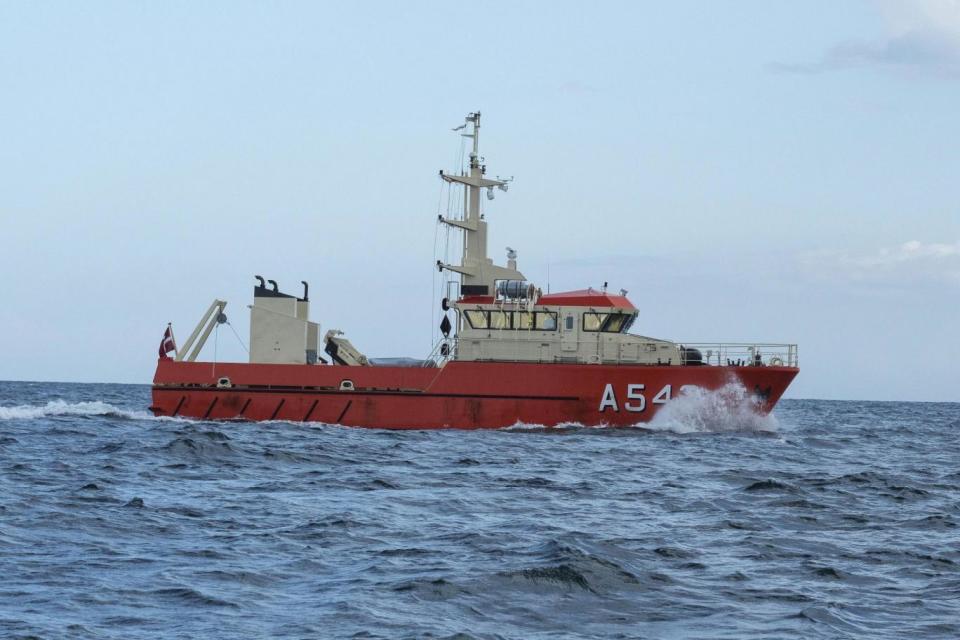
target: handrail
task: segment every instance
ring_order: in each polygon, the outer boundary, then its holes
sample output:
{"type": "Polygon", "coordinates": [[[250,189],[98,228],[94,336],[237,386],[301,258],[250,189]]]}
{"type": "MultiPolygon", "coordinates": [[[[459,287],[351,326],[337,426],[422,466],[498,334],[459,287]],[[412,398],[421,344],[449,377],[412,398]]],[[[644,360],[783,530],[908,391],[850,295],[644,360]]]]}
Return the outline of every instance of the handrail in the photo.
{"type": "Polygon", "coordinates": [[[676,342],[683,347],[697,349],[701,354],[704,364],[714,364],[720,366],[738,364],[749,365],[762,364],[768,366],[781,366],[798,367],[798,345],[794,343],[708,343],[676,342]]]}
{"type": "Polygon", "coordinates": [[[424,360],[424,367],[431,366],[426,363],[431,362],[438,366],[445,361],[453,358],[456,351],[457,336],[453,336],[449,338],[442,337],[424,360]],[[442,352],[442,349],[445,344],[448,345],[448,352],[445,356],[442,352]]]}
{"type": "MultiPolygon", "coordinates": [[[[699,360],[687,351],[683,353],[688,365],[697,364],[713,366],[777,366],[798,367],[798,345],[794,343],[718,343],[697,343],[676,341],[677,348],[697,349],[700,353],[699,360]]],[[[479,360],[509,362],[569,362],[574,358],[585,363],[602,363],[607,364],[648,366],[650,363],[639,363],[635,359],[622,357],[618,348],[615,354],[603,352],[605,342],[596,339],[565,342],[571,349],[552,354],[549,359],[535,358],[524,359],[504,357],[501,352],[492,357],[486,349],[481,348],[479,360]],[[583,350],[582,346],[588,346],[592,349],[583,350]]],[[[492,336],[470,336],[467,340],[484,344],[513,342],[518,343],[527,342],[523,331],[505,330],[494,330],[502,335],[492,336]]],[[[428,359],[439,362],[456,358],[460,336],[455,335],[446,341],[450,346],[449,354],[443,357],[439,352],[444,340],[435,346],[428,359]]],[[[561,345],[558,341],[551,344],[559,351],[561,345]]],[[[538,342],[540,337],[529,341],[538,342]]],[[[672,364],[683,364],[680,362],[668,362],[672,364]]],[[[628,334],[635,338],[644,337],[628,334]]]]}

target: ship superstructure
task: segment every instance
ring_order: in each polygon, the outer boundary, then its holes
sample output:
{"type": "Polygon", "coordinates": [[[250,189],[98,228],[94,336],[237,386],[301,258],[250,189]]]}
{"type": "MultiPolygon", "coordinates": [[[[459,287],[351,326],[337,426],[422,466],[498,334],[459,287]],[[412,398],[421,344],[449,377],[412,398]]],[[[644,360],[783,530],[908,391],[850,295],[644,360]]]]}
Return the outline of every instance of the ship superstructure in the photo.
{"type": "Polygon", "coordinates": [[[630,333],[639,312],[622,290],[615,294],[602,287],[546,294],[517,269],[517,253],[508,247],[506,265],[496,265],[488,255],[487,221],[480,207],[484,189],[491,200],[494,190],[507,191],[511,179],[490,179],[479,151],[480,112],[469,114],[460,129],[471,142],[468,167],[458,173],[439,172],[449,187],[463,189],[463,211],[438,217],[440,223],[463,234],[460,264],[437,261],[438,271],[451,275],[441,306],[440,340],[426,359],[375,359],[364,354],[338,329],[330,329],[320,339],[321,327],[309,319],[309,286],[303,281],[303,297],[281,292],[277,283],[258,276],[251,308],[249,363],[203,363],[195,362],[213,327],[225,321],[225,302],[216,299],[174,359],[167,358],[162,348],[154,383],[152,410],[158,415],[184,415],[202,418],[312,421],[383,428],[495,428],[517,424],[631,424],[649,420],[658,408],[689,386],[713,389],[735,382],[753,391],[758,411],[769,411],[798,372],[796,344],[685,344],[630,333]]]}

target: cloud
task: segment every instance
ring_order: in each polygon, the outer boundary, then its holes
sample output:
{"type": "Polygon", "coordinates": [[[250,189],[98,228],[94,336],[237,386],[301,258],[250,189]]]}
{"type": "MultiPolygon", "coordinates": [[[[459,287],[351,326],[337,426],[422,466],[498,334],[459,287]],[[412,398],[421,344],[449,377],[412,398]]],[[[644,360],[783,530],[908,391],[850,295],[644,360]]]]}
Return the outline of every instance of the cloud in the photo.
{"type": "Polygon", "coordinates": [[[960,37],[960,0],[875,0],[876,5],[887,23],[890,30],[894,32],[902,32],[927,28],[936,28],[960,37]]]}
{"type": "Polygon", "coordinates": [[[869,41],[850,41],[839,43],[825,52],[820,60],[807,63],[777,63],[770,66],[774,71],[811,74],[858,68],[877,68],[919,74],[930,74],[955,78],[960,76],[960,0],[902,0],[895,2],[877,2],[887,24],[887,33],[881,38],[869,41]]]}
{"type": "Polygon", "coordinates": [[[953,243],[924,243],[914,239],[895,247],[886,247],[867,252],[853,252],[846,250],[825,250],[805,253],[800,256],[800,266],[807,274],[823,279],[897,286],[910,286],[928,283],[960,285],[960,241],[953,243]]]}

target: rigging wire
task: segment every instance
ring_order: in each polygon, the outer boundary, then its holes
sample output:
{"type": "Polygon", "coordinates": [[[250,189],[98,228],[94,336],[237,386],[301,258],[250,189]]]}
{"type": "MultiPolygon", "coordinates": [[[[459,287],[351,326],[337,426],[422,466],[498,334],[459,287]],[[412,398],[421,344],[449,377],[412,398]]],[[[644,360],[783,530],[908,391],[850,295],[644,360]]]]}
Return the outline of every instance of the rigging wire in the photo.
{"type": "Polygon", "coordinates": [[[450,241],[451,229],[448,225],[445,230],[444,249],[444,262],[449,265],[450,262],[450,241]]]}
{"type": "Polygon", "coordinates": [[[216,323],[214,327],[214,355],[212,365],[212,375],[215,376],[215,370],[218,358],[218,351],[219,329],[219,323],[216,323]]]}
{"type": "MultiPolygon", "coordinates": [[[[464,206],[465,196],[461,197],[461,190],[454,187],[454,185],[441,179],[440,191],[437,204],[437,211],[438,219],[435,226],[433,249],[434,262],[430,269],[436,269],[436,262],[440,257],[439,241],[440,237],[440,225],[444,227],[442,262],[446,264],[450,264],[450,242],[451,230],[450,226],[440,222],[445,190],[446,190],[446,218],[453,220],[465,220],[464,206]]],[[[432,272],[431,285],[431,311],[430,315],[431,337],[431,354],[438,341],[438,327],[434,320],[434,313],[439,304],[441,298],[447,296],[449,292],[446,287],[443,272],[438,269],[432,272]]],[[[460,135],[460,141],[455,157],[458,174],[463,176],[464,170],[464,158],[466,150],[466,137],[460,135]]],[[[463,192],[467,191],[464,186],[463,192]]]]}
{"type": "Polygon", "coordinates": [[[435,224],[433,243],[433,264],[431,264],[431,282],[432,286],[430,304],[430,313],[431,339],[430,350],[435,342],[436,330],[433,320],[433,310],[437,300],[438,277],[442,276],[436,268],[436,260],[439,259],[438,253],[438,248],[439,228],[441,224],[440,220],[443,195],[443,189],[444,181],[441,179],[440,189],[437,206],[437,214],[438,218],[435,224]]]}
{"type": "Polygon", "coordinates": [[[249,354],[249,350],[231,323],[228,320],[226,323],[230,328],[233,333],[236,337],[241,346],[247,354],[249,354]]]}
{"type": "MultiPolygon", "coordinates": [[[[442,206],[444,189],[446,189],[446,218],[453,220],[465,220],[462,192],[451,183],[442,180],[440,195],[438,201],[438,216],[442,206]]],[[[439,303],[439,298],[445,296],[448,292],[444,286],[445,282],[443,273],[438,270],[433,273],[432,281],[433,285],[432,295],[431,324],[431,349],[433,349],[439,339],[437,334],[438,328],[434,320],[433,311],[439,303]],[[439,288],[439,297],[436,293],[439,288]]],[[[464,158],[466,150],[467,137],[461,136],[455,158],[456,167],[459,175],[464,174],[464,158]]],[[[452,230],[449,225],[444,225],[444,244],[442,258],[443,263],[449,264],[451,260],[450,251],[450,238],[452,230]]],[[[439,229],[435,227],[434,246],[435,261],[439,253],[439,229]]],[[[438,219],[437,225],[441,224],[438,219]]]]}

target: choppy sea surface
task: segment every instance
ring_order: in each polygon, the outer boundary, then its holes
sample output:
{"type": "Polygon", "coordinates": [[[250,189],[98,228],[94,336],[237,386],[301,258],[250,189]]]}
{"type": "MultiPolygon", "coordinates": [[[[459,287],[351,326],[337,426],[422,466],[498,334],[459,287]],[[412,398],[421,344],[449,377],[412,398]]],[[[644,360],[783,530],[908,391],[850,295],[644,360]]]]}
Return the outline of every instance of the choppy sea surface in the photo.
{"type": "Polygon", "coordinates": [[[522,425],[501,431],[393,432],[296,423],[228,423],[152,418],[147,386],[0,382],[0,638],[960,638],[960,404],[783,401],[771,417],[754,417],[730,394],[680,397],[652,424],[642,428],[540,428],[522,425]]]}

